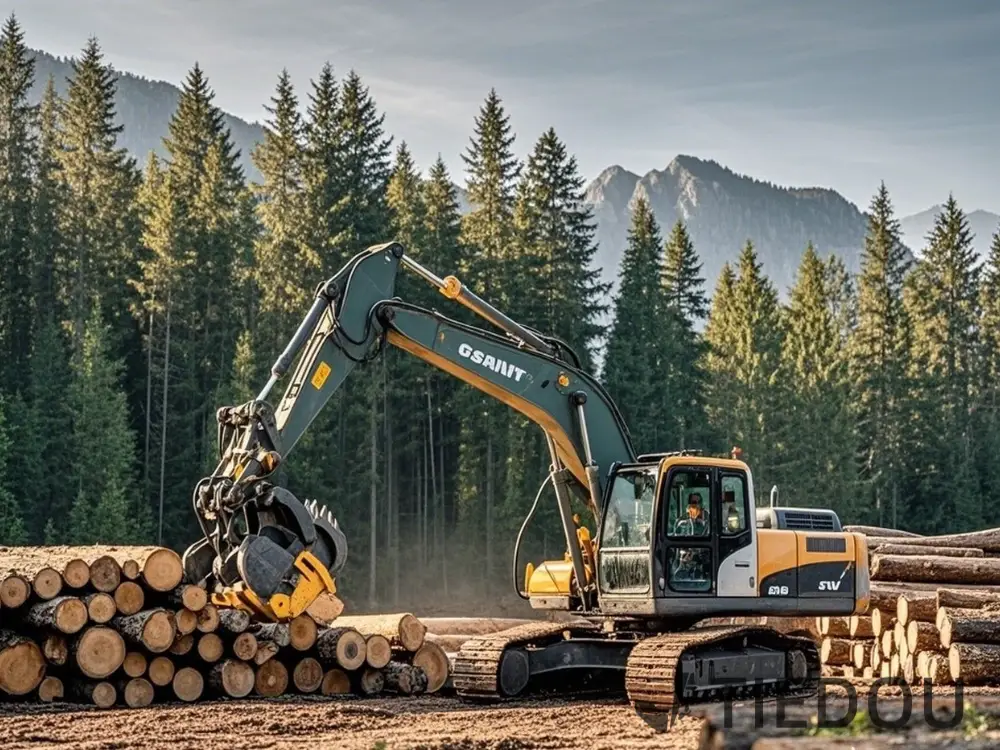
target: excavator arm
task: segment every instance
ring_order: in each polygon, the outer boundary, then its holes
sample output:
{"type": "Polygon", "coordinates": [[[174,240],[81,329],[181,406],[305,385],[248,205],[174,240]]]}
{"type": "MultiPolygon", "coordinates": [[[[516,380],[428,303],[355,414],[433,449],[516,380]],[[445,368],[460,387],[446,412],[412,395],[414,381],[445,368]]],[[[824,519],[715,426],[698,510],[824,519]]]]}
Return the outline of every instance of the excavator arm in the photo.
{"type": "Polygon", "coordinates": [[[195,490],[194,505],[205,536],[184,554],[188,578],[212,584],[218,599],[281,620],[306,612],[324,594],[334,593],[333,574],[343,566],[347,551],[346,539],[329,510],[301,502],[270,480],[307,429],[354,368],[375,359],[386,345],[397,347],[514,408],[538,425],[547,437],[559,510],[578,583],[587,580],[570,508],[571,492],[587,503],[598,522],[603,492],[613,464],[636,461],[627,428],[618,410],[599,382],[581,369],[567,346],[517,323],[466,288],[453,276],[441,279],[407,256],[399,243],[388,243],[362,251],[317,290],[313,305],[271,371],[269,381],[257,398],[243,405],[219,409],[220,464],[195,490]],[[501,330],[496,333],[467,325],[395,297],[396,278],[404,266],[435,286],[446,297],[455,300],[501,330]],[[272,411],[267,396],[297,359],[297,364],[282,398],[272,411]]]}

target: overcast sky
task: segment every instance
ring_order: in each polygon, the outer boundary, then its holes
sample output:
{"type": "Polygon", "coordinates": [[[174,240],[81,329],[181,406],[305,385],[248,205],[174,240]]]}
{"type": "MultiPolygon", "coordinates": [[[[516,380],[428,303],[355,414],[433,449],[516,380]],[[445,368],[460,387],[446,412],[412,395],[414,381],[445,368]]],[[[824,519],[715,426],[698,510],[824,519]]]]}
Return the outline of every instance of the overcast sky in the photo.
{"type": "Polygon", "coordinates": [[[422,169],[441,152],[457,180],[462,179],[460,158],[482,99],[494,86],[508,108],[521,156],[544,129],[553,125],[572,150],[588,180],[613,163],[641,174],[664,167],[678,152],[714,159],[736,171],[783,185],[832,187],[863,208],[884,178],[902,215],[942,202],[952,190],[963,208],[1000,211],[1000,1],[979,0],[493,0],[8,0],[6,14],[17,13],[30,45],[61,56],[77,54],[89,35],[97,36],[108,58],[118,69],[178,83],[196,60],[207,71],[221,107],[248,120],[262,119],[279,71],[286,66],[301,93],[327,60],[339,76],[354,67],[368,84],[396,140],[406,139],[422,169]]]}

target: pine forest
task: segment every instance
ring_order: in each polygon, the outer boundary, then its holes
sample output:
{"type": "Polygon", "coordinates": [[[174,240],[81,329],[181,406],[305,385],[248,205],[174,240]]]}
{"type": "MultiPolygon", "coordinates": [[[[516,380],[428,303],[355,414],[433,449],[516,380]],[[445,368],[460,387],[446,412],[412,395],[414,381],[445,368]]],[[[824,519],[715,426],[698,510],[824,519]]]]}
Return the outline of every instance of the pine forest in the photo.
{"type": "MultiPolygon", "coordinates": [[[[20,25],[8,18],[0,46],[0,544],[164,543],[180,551],[202,535],[192,509],[192,490],[217,463],[216,409],[252,400],[310,304],[315,287],[367,246],[397,239],[425,266],[443,276],[451,273],[514,319],[567,341],[610,391],[628,423],[637,452],[694,449],[725,456],[737,445],[753,470],[760,504],[777,485],[781,504],[833,508],[845,523],[868,523],[942,534],[1000,524],[1000,287],[1000,227],[987,258],[977,258],[964,211],[950,196],[916,259],[904,248],[888,188],[874,185],[859,274],[819,247],[803,247],[795,284],[784,296],[769,279],[750,236],[715,280],[703,278],[698,253],[682,223],[660,227],[646,202],[636,200],[612,306],[593,262],[596,233],[576,160],[553,128],[540,134],[521,161],[510,115],[494,90],[470,119],[471,134],[460,164],[416,164],[405,143],[394,138],[361,75],[325,66],[304,86],[278,74],[263,139],[251,154],[262,181],[248,181],[204,69],[190,69],[161,156],[139,162],[121,146],[114,101],[116,75],[93,38],[82,48],[64,97],[51,80],[39,106],[28,103],[35,68],[20,25]],[[467,189],[471,211],[461,214],[455,182],[467,189]]],[[[283,466],[289,490],[332,508],[351,545],[340,585],[347,601],[403,606],[421,589],[456,597],[509,593],[513,542],[549,466],[543,432],[508,407],[399,350],[390,349],[352,373],[283,466]]],[[[564,554],[565,545],[554,501],[540,503],[518,565],[564,554]]],[[[482,322],[406,272],[396,290],[405,299],[474,325],[482,322]]]]}

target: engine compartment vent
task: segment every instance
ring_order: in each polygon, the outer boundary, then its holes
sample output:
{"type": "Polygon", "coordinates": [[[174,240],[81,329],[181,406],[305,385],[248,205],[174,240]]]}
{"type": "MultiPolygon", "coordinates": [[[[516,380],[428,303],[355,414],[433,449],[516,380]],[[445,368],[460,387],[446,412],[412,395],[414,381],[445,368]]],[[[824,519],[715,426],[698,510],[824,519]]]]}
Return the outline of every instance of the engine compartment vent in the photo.
{"type": "Polygon", "coordinates": [[[834,511],[827,509],[776,507],[772,508],[758,508],[756,512],[756,528],[785,529],[791,530],[841,532],[842,528],[839,518],[834,511]]]}

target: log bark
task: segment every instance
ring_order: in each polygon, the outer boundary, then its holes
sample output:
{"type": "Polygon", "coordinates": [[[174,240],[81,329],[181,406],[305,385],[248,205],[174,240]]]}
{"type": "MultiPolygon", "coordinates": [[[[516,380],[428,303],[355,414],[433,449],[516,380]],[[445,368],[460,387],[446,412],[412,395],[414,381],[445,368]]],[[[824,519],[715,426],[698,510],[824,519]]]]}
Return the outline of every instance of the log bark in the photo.
{"type": "Polygon", "coordinates": [[[129,677],[134,678],[143,676],[146,672],[148,666],[146,657],[142,652],[136,651],[129,651],[126,655],[122,665],[122,671],[129,677]]]}
{"type": "Polygon", "coordinates": [[[86,604],[89,620],[97,624],[104,624],[110,621],[114,617],[117,612],[117,607],[114,599],[110,594],[103,592],[86,595],[84,600],[86,604]]]}
{"type": "Polygon", "coordinates": [[[64,636],[54,633],[45,636],[41,644],[42,651],[45,658],[48,663],[55,666],[62,666],[66,664],[69,654],[69,649],[67,640],[64,636]]]}
{"type": "Polygon", "coordinates": [[[937,547],[968,547],[981,549],[985,552],[1000,552],[1000,527],[977,531],[957,534],[924,537],[927,544],[937,547]]]}
{"type": "Polygon", "coordinates": [[[328,667],[338,666],[349,671],[355,670],[361,667],[365,662],[367,654],[367,646],[365,638],[355,628],[345,627],[324,629],[319,635],[315,643],[317,653],[322,663],[328,667]]]}
{"type": "Polygon", "coordinates": [[[198,612],[208,604],[208,595],[206,590],[202,587],[190,584],[182,584],[167,594],[166,601],[175,608],[185,608],[194,612],[198,612]]]}
{"type": "Polygon", "coordinates": [[[447,636],[462,635],[470,636],[491,634],[517,626],[539,622],[535,619],[502,618],[457,617],[433,617],[420,619],[426,629],[426,634],[447,636]]]}
{"type": "Polygon", "coordinates": [[[875,634],[873,630],[872,617],[861,616],[855,615],[850,618],[850,622],[849,633],[851,638],[864,639],[868,639],[873,638],[875,634]]]}
{"type": "Polygon", "coordinates": [[[279,659],[271,659],[257,668],[255,677],[254,688],[256,693],[264,697],[273,697],[283,694],[287,689],[289,682],[288,670],[279,659]]]}
{"type": "Polygon", "coordinates": [[[949,558],[925,556],[875,555],[871,562],[871,580],[892,581],[905,581],[943,583],[995,583],[1000,580],[1000,558],[949,558]]]}
{"type": "Polygon", "coordinates": [[[48,630],[52,630],[69,635],[77,633],[86,625],[88,618],[87,606],[81,599],[71,596],[62,596],[29,605],[23,612],[21,620],[27,625],[48,630]]]}
{"type": "Polygon", "coordinates": [[[111,625],[131,643],[145,648],[153,653],[161,653],[169,650],[175,639],[177,633],[174,614],[166,610],[160,608],[145,610],[129,616],[119,615],[112,619],[111,625]]]}
{"type": "Polygon", "coordinates": [[[843,531],[861,533],[867,536],[901,538],[924,538],[918,534],[902,530],[882,527],[861,525],[848,525],[843,527],[843,531]]]}
{"type": "Polygon", "coordinates": [[[5,608],[14,609],[23,605],[28,599],[31,593],[31,586],[27,578],[11,571],[0,583],[0,606],[5,608]]]}
{"type": "Polygon", "coordinates": [[[201,673],[192,667],[184,667],[176,671],[171,682],[172,690],[175,696],[180,700],[186,702],[192,702],[198,700],[204,692],[205,682],[201,673]]]}
{"type": "Polygon", "coordinates": [[[266,663],[279,653],[280,647],[273,641],[258,641],[257,651],[253,659],[255,665],[260,666],[266,663]]]}
{"type": "Polygon", "coordinates": [[[391,661],[382,671],[384,677],[386,689],[403,695],[418,695],[426,692],[428,682],[426,673],[421,669],[405,663],[396,661],[391,661]]]}
{"type": "Polygon", "coordinates": [[[935,624],[938,630],[943,629],[945,620],[951,617],[974,619],[995,619],[1000,618],[1000,610],[992,606],[980,608],[968,608],[946,607],[939,608],[936,617],[935,624]]]}
{"type": "Polygon", "coordinates": [[[853,663],[853,644],[848,640],[837,638],[825,637],[821,643],[821,661],[823,664],[838,665],[842,665],[853,663]]]}
{"type": "Polygon", "coordinates": [[[377,634],[373,634],[366,638],[366,652],[365,661],[371,668],[380,669],[388,664],[392,657],[392,652],[391,645],[388,639],[381,635],[377,634]]]}
{"type": "Polygon", "coordinates": [[[927,622],[934,622],[937,610],[937,592],[921,591],[919,592],[910,592],[899,596],[897,600],[896,615],[897,623],[906,627],[912,619],[927,622]]]}
{"type": "Polygon", "coordinates": [[[426,628],[418,618],[408,612],[398,614],[352,616],[340,617],[337,621],[338,626],[347,627],[353,627],[365,636],[376,634],[382,635],[390,641],[392,647],[408,651],[415,651],[423,645],[426,628]]]}
{"type": "Polygon", "coordinates": [[[824,616],[819,618],[820,621],[819,626],[821,635],[836,638],[847,638],[850,634],[850,618],[841,616],[831,617],[824,616]]]}
{"type": "Polygon", "coordinates": [[[1000,644],[971,643],[960,642],[952,644],[948,650],[949,673],[952,680],[956,681],[961,679],[964,685],[978,685],[997,682],[1000,677],[1000,644]]]}
{"type": "Polygon", "coordinates": [[[121,568],[119,562],[109,555],[101,555],[89,564],[89,578],[90,584],[97,592],[111,593],[117,588],[121,581],[121,568]]]}
{"type": "Polygon", "coordinates": [[[935,624],[916,620],[910,622],[907,628],[906,639],[908,651],[915,654],[920,651],[927,650],[936,650],[939,645],[939,633],[935,624]]]}
{"type": "Polygon", "coordinates": [[[321,694],[325,696],[340,695],[345,695],[351,693],[351,682],[347,672],[334,668],[327,671],[324,675],[320,690],[321,694]]]}
{"type": "Polygon", "coordinates": [[[304,693],[313,693],[320,689],[324,675],[324,670],[320,663],[313,657],[304,657],[298,661],[293,670],[292,681],[298,691],[304,693]]]}
{"type": "Polygon", "coordinates": [[[114,599],[118,613],[125,615],[132,615],[141,611],[145,605],[145,593],[140,585],[132,581],[124,581],[114,590],[114,599]]]}
{"type": "Polygon", "coordinates": [[[291,648],[301,651],[306,651],[312,648],[316,641],[318,633],[318,627],[315,620],[308,615],[299,615],[290,622],[288,626],[290,642],[291,648]]]}
{"type": "Polygon", "coordinates": [[[260,642],[272,641],[280,647],[286,647],[290,645],[290,638],[289,627],[287,623],[268,623],[264,624],[252,623],[247,631],[253,633],[260,642]]]}
{"type": "Polygon", "coordinates": [[[240,634],[233,640],[232,649],[234,655],[238,658],[244,661],[252,661],[258,652],[258,642],[253,634],[244,632],[240,634]]]}
{"type": "Polygon", "coordinates": [[[945,685],[954,683],[950,673],[950,659],[948,655],[939,654],[935,654],[929,659],[928,666],[929,677],[933,684],[938,685],[945,685]]]}
{"type": "Polygon", "coordinates": [[[942,588],[937,590],[937,602],[938,608],[946,607],[957,608],[980,608],[992,604],[1000,604],[1000,594],[992,591],[942,588]]]}
{"type": "Polygon", "coordinates": [[[126,654],[125,642],[118,632],[108,626],[99,625],[86,628],[81,634],[70,642],[69,647],[78,669],[87,677],[97,680],[101,680],[109,676],[123,664],[126,654]]]}
{"type": "Polygon", "coordinates": [[[46,676],[40,684],[37,691],[39,700],[44,703],[60,701],[65,697],[65,691],[63,682],[60,678],[53,676],[46,676]]]}
{"type": "Polygon", "coordinates": [[[120,680],[117,685],[116,689],[126,705],[132,708],[146,707],[152,704],[154,699],[155,694],[154,687],[150,681],[141,677],[137,677],[127,680],[120,680]]]}
{"type": "Polygon", "coordinates": [[[958,547],[941,547],[913,544],[881,544],[870,549],[870,554],[889,555],[915,555],[972,558],[984,558],[983,549],[958,547]]]}
{"type": "Polygon", "coordinates": [[[117,691],[112,683],[105,681],[96,681],[73,680],[70,684],[70,696],[80,702],[91,704],[103,709],[109,708],[114,705],[117,699],[117,691]]]}
{"type": "Polygon", "coordinates": [[[255,674],[253,669],[245,662],[235,659],[227,659],[214,665],[208,672],[207,681],[208,686],[217,694],[222,694],[235,698],[243,698],[253,690],[255,683],[255,674]]]}
{"type": "Polygon", "coordinates": [[[460,650],[466,641],[475,636],[463,635],[457,635],[445,636],[428,634],[425,638],[425,643],[431,642],[441,646],[444,651],[450,653],[455,653],[460,650]]]}
{"type": "Polygon", "coordinates": [[[33,640],[9,630],[0,630],[0,691],[9,695],[19,696],[28,694],[36,690],[45,676],[46,662],[41,649],[33,640]]]}
{"type": "Polygon", "coordinates": [[[148,669],[148,678],[155,686],[164,687],[171,684],[176,673],[176,669],[173,661],[168,657],[160,655],[152,659],[149,664],[148,669]]]}
{"type": "Polygon", "coordinates": [[[957,642],[966,643],[991,644],[1000,643],[1000,619],[976,617],[947,616],[940,630],[940,642],[942,647],[946,649],[957,642]]]}
{"type": "Polygon", "coordinates": [[[220,637],[215,633],[205,633],[199,637],[197,645],[197,651],[200,658],[207,663],[214,663],[221,659],[225,651],[225,645],[220,637]]]}
{"type": "Polygon", "coordinates": [[[450,663],[444,651],[437,644],[425,642],[413,655],[410,663],[415,667],[422,669],[426,676],[427,684],[425,689],[427,693],[436,693],[444,686],[450,675],[450,663]]]}
{"type": "Polygon", "coordinates": [[[133,559],[126,559],[121,562],[122,576],[130,581],[135,581],[141,576],[141,568],[138,562],[133,559]]]}
{"type": "Polygon", "coordinates": [[[246,611],[228,608],[218,610],[219,622],[219,627],[227,632],[238,635],[245,633],[250,626],[251,622],[250,614],[246,611]]]}

